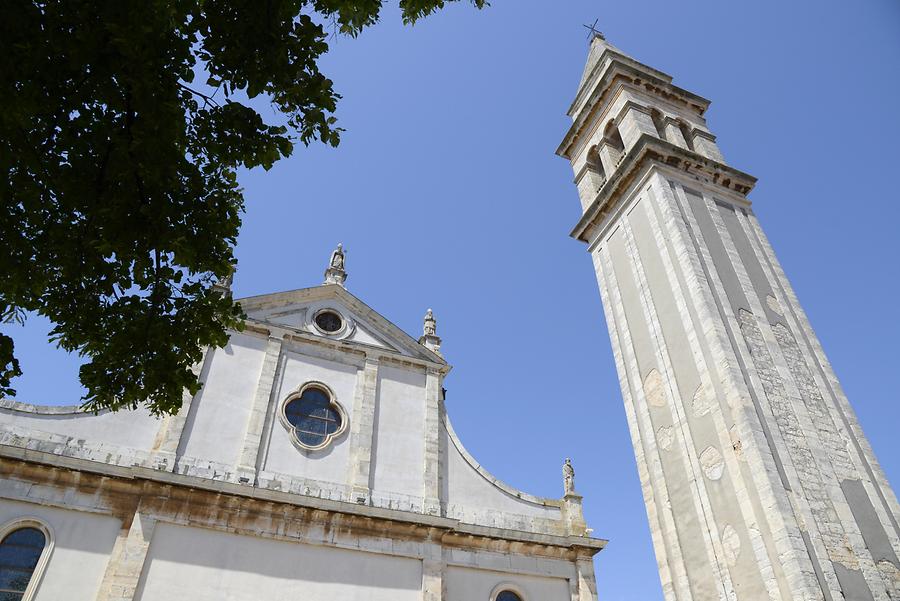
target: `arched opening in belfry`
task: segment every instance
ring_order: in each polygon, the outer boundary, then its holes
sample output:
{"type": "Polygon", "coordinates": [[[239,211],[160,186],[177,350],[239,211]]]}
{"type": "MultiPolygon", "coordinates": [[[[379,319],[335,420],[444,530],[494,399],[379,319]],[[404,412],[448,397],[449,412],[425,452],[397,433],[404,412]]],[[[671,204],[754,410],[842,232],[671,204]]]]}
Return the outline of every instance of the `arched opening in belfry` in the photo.
{"type": "Polygon", "coordinates": [[[614,121],[610,119],[604,131],[604,140],[608,142],[614,149],[620,153],[624,152],[624,144],[618,128],[614,121]]]}
{"type": "Polygon", "coordinates": [[[587,175],[590,181],[592,189],[596,194],[605,182],[606,178],[606,174],[598,151],[598,147],[594,144],[588,151],[586,158],[587,175]]]}

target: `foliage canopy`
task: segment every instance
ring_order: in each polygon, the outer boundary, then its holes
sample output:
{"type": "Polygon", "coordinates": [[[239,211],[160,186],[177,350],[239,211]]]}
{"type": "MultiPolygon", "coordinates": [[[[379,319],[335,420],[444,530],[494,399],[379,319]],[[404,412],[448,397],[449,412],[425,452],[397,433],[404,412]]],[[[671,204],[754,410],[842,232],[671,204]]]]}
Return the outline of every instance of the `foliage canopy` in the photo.
{"type": "MultiPolygon", "coordinates": [[[[38,1],[11,0],[0,3],[0,167],[0,184],[0,318],[21,321],[30,311],[48,317],[54,325],[50,335],[61,347],[88,359],[79,371],[88,410],[145,406],[157,414],[177,412],[185,389],[194,395],[201,386],[192,368],[206,346],[224,346],[227,328],[241,328],[241,310],[216,282],[230,276],[235,264],[233,251],[245,202],[235,174],[238,167],[269,169],[277,160],[290,155],[296,142],[338,145],[341,131],[334,116],[339,96],[316,63],[327,50],[329,32],[353,36],[378,21],[384,0],[250,0],[38,1]],[[245,100],[263,95],[282,116],[279,124],[269,123],[245,100]]],[[[14,396],[10,380],[21,373],[10,337],[0,333],[0,396],[14,396]]],[[[403,21],[410,24],[458,0],[399,0],[403,21]]],[[[487,0],[467,0],[480,9],[487,0]]]]}

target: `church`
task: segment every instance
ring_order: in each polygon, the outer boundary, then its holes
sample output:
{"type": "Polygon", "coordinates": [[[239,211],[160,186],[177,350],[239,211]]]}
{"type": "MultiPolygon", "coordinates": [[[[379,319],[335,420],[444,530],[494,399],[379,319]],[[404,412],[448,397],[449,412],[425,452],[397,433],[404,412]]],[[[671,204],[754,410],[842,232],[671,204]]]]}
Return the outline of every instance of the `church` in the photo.
{"type": "Polygon", "coordinates": [[[606,542],[590,536],[574,484],[574,468],[566,461],[558,499],[538,498],[495,479],[467,450],[454,432],[444,404],[443,380],[451,367],[441,355],[435,316],[428,310],[419,339],[410,337],[347,290],[344,250],[339,246],[331,255],[322,286],[240,299],[246,318],[244,330],[232,333],[226,347],[208,350],[196,369],[204,386],[194,398],[186,397],[179,414],[159,420],[145,411],[85,413],[77,406],[50,407],[0,400],[0,600],[9,601],[103,600],[167,601],[176,599],[252,601],[263,599],[422,601],[593,601],[596,597],[592,558],[606,542]]]}
{"type": "MultiPolygon", "coordinates": [[[[209,349],[195,370],[204,386],[174,415],[159,419],[144,411],[85,413],[78,406],[50,407],[0,400],[0,601],[336,600],[417,601],[592,601],[597,598],[593,558],[606,544],[585,522],[571,461],[563,463],[560,499],[539,498],[499,481],[467,451],[451,426],[442,383],[451,368],[442,355],[436,316],[427,310],[420,335],[412,338],[348,291],[345,253],[340,246],[331,254],[320,286],[239,299],[246,321],[223,348],[209,349]]],[[[583,214],[570,234],[587,246],[597,276],[666,601],[900,601],[900,506],[746,197],[757,180],[727,163],[703,117],[710,101],[673,84],[672,77],[634,59],[595,33],[570,115],[573,122],[556,152],[572,163],[583,214]]]]}

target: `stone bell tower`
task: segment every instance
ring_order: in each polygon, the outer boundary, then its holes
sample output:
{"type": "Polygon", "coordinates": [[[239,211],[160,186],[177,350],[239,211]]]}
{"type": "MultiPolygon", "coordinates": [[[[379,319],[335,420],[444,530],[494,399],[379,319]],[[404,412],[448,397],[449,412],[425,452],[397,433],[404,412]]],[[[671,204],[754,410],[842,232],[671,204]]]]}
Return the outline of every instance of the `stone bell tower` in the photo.
{"type": "Polygon", "coordinates": [[[672,84],[672,77],[636,61],[595,34],[578,92],[569,112],[573,122],[557,152],[572,162],[583,212],[571,235],[587,244],[599,283],[666,600],[900,600],[900,506],[747,199],[756,179],[728,165],[702,117],[710,101],[672,84]]]}

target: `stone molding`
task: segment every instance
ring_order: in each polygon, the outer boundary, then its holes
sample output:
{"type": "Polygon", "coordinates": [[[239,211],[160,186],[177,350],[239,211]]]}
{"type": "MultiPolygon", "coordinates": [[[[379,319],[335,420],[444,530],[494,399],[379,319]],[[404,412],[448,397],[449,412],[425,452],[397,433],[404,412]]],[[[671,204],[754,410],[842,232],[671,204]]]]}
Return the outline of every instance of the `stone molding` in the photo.
{"type": "Polygon", "coordinates": [[[82,414],[86,416],[97,415],[108,413],[111,410],[105,409],[94,411],[86,410],[83,406],[79,405],[54,406],[48,405],[23,403],[6,398],[0,400],[0,410],[41,415],[75,415],[82,414]]]}
{"type": "Polygon", "coordinates": [[[628,151],[616,171],[611,174],[570,234],[575,238],[589,243],[585,233],[617,208],[616,201],[630,196],[624,193],[643,172],[648,163],[655,163],[672,167],[692,174],[706,183],[712,183],[719,187],[721,193],[727,191],[733,192],[744,199],[744,203],[749,206],[749,201],[745,198],[756,183],[756,178],[720,162],[703,156],[695,152],[680,147],[652,135],[642,134],[632,149],[628,151]]]}
{"type": "MultiPolygon", "coordinates": [[[[402,540],[424,542],[438,540],[443,544],[464,548],[516,553],[570,560],[599,552],[607,544],[603,539],[545,534],[474,525],[443,517],[359,505],[347,502],[308,498],[226,482],[213,482],[139,467],[107,474],[45,464],[33,453],[26,461],[11,456],[0,446],[0,471],[6,484],[0,498],[111,515],[123,520],[130,527],[132,517],[139,514],[171,523],[204,527],[315,544],[327,543],[342,546],[336,538],[320,538],[329,531],[313,528],[305,537],[297,528],[308,528],[310,523],[331,523],[335,536],[349,531],[372,538],[375,543],[394,537],[402,540]]],[[[381,552],[421,558],[421,551],[411,552],[408,546],[403,549],[381,548],[381,552]]],[[[346,548],[359,549],[357,543],[346,548]]]]}
{"type": "Polygon", "coordinates": [[[295,448],[305,453],[314,453],[326,449],[332,441],[344,435],[348,428],[348,414],[332,389],[326,383],[319,381],[311,380],[305,382],[286,395],[284,399],[278,402],[277,417],[284,428],[288,430],[291,442],[295,448]],[[318,445],[311,446],[302,442],[297,435],[295,427],[290,423],[285,412],[287,404],[301,398],[302,394],[309,388],[319,388],[325,391],[329,398],[330,405],[337,412],[341,419],[341,425],[335,432],[325,435],[323,442],[318,445]]]}
{"type": "MultiPolygon", "coordinates": [[[[394,351],[405,357],[404,352],[409,354],[409,358],[424,362],[448,366],[443,358],[421,345],[407,333],[399,328],[344,288],[336,285],[321,285],[312,287],[237,299],[246,313],[293,304],[325,302],[335,298],[354,314],[356,322],[364,322],[402,352],[394,351]]],[[[265,328],[281,329],[286,333],[304,333],[310,338],[317,338],[322,341],[329,341],[329,338],[314,336],[303,329],[280,324],[272,324],[262,319],[246,319],[247,324],[254,323],[265,328]]],[[[363,347],[370,345],[349,340],[347,344],[363,347]]],[[[387,349],[376,347],[387,353],[387,349]]]]}

